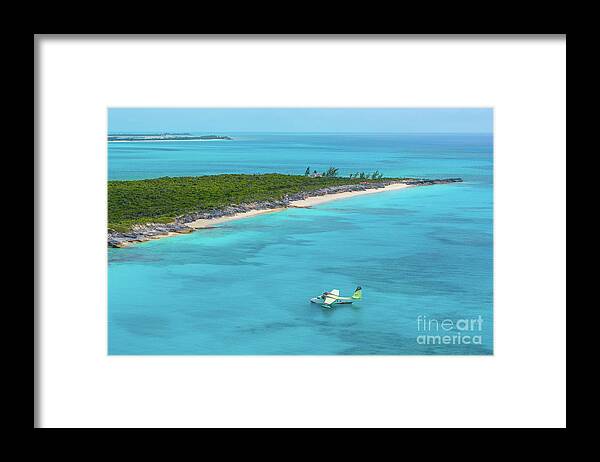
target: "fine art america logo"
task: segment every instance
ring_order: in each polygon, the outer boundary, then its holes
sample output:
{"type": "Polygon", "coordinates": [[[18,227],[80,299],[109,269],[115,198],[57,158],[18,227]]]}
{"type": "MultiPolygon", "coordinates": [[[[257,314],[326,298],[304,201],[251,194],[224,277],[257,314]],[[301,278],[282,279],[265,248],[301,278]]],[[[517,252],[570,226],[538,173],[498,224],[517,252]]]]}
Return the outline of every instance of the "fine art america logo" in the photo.
{"type": "Polygon", "coordinates": [[[471,344],[482,345],[482,333],[483,319],[481,315],[476,318],[452,319],[447,318],[443,319],[437,319],[419,315],[417,318],[417,327],[418,335],[416,340],[418,344],[425,345],[464,345],[471,344]]]}

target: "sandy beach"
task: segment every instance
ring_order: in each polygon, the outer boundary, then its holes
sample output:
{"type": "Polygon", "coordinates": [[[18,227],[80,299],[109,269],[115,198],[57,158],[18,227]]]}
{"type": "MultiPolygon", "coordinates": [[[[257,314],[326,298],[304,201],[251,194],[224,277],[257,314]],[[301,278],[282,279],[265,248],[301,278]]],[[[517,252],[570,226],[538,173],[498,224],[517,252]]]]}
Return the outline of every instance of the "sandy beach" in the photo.
{"type": "Polygon", "coordinates": [[[209,228],[222,223],[240,219],[247,218],[254,216],[263,214],[277,212],[285,209],[283,208],[279,208],[260,210],[252,210],[247,212],[239,213],[233,215],[210,219],[200,219],[192,222],[186,223],[187,226],[194,229],[209,228]]]}
{"type": "MultiPolygon", "coordinates": [[[[300,200],[290,202],[289,207],[309,208],[316,205],[336,200],[358,196],[402,189],[407,188],[412,186],[402,183],[394,183],[383,188],[371,189],[360,191],[343,192],[334,194],[329,194],[321,196],[315,196],[300,200]]],[[[194,229],[209,228],[219,224],[231,221],[268,213],[278,212],[286,208],[274,208],[276,209],[253,210],[232,215],[211,219],[202,219],[187,223],[186,225],[194,229]]]]}
{"type": "Polygon", "coordinates": [[[319,196],[315,196],[304,199],[305,200],[294,201],[289,204],[293,207],[309,207],[323,203],[329,202],[335,200],[358,196],[383,192],[402,189],[411,187],[411,185],[400,183],[394,183],[381,188],[373,189],[369,189],[361,191],[356,191],[344,192],[319,196]]]}

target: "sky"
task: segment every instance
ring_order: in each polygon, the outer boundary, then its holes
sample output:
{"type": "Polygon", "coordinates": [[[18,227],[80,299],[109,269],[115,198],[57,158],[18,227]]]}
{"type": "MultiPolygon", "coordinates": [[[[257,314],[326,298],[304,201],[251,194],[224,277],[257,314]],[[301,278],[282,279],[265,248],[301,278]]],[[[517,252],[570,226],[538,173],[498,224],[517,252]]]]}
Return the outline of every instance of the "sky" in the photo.
{"type": "Polygon", "coordinates": [[[247,109],[223,108],[109,108],[109,133],[146,132],[154,133],[169,132],[173,133],[192,132],[199,132],[207,134],[218,134],[230,132],[300,132],[409,133],[492,133],[493,121],[493,110],[489,108],[467,108],[463,109],[435,108],[409,109],[383,108],[376,109],[350,108],[321,109],[317,108],[281,108],[265,109],[251,108],[247,109]]]}

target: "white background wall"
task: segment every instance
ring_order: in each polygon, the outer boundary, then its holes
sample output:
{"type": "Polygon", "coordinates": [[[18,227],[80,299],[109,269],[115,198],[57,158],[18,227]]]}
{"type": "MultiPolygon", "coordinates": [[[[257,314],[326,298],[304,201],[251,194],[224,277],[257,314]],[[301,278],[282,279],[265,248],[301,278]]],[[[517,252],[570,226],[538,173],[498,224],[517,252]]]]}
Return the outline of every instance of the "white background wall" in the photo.
{"type": "Polygon", "coordinates": [[[566,39],[355,39],[266,40],[232,39],[71,39],[39,37],[40,114],[39,141],[40,182],[41,275],[39,316],[41,361],[39,426],[62,427],[342,426],[449,427],[565,426],[566,194],[566,39]],[[107,106],[263,107],[495,107],[495,302],[495,356],[485,357],[107,357],[107,331],[106,230],[107,106]]]}

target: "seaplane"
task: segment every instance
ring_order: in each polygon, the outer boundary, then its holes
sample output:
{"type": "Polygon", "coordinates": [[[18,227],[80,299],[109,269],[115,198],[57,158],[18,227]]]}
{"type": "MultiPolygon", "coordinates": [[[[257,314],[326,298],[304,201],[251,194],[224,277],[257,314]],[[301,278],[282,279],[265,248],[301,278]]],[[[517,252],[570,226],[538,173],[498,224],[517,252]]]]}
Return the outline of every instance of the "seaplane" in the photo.
{"type": "Polygon", "coordinates": [[[344,305],[351,304],[362,299],[362,290],[360,286],[355,289],[355,291],[351,297],[346,297],[340,296],[340,292],[337,288],[330,291],[327,291],[320,295],[316,297],[311,298],[310,301],[312,303],[318,304],[325,308],[331,308],[337,305],[344,305]]]}

